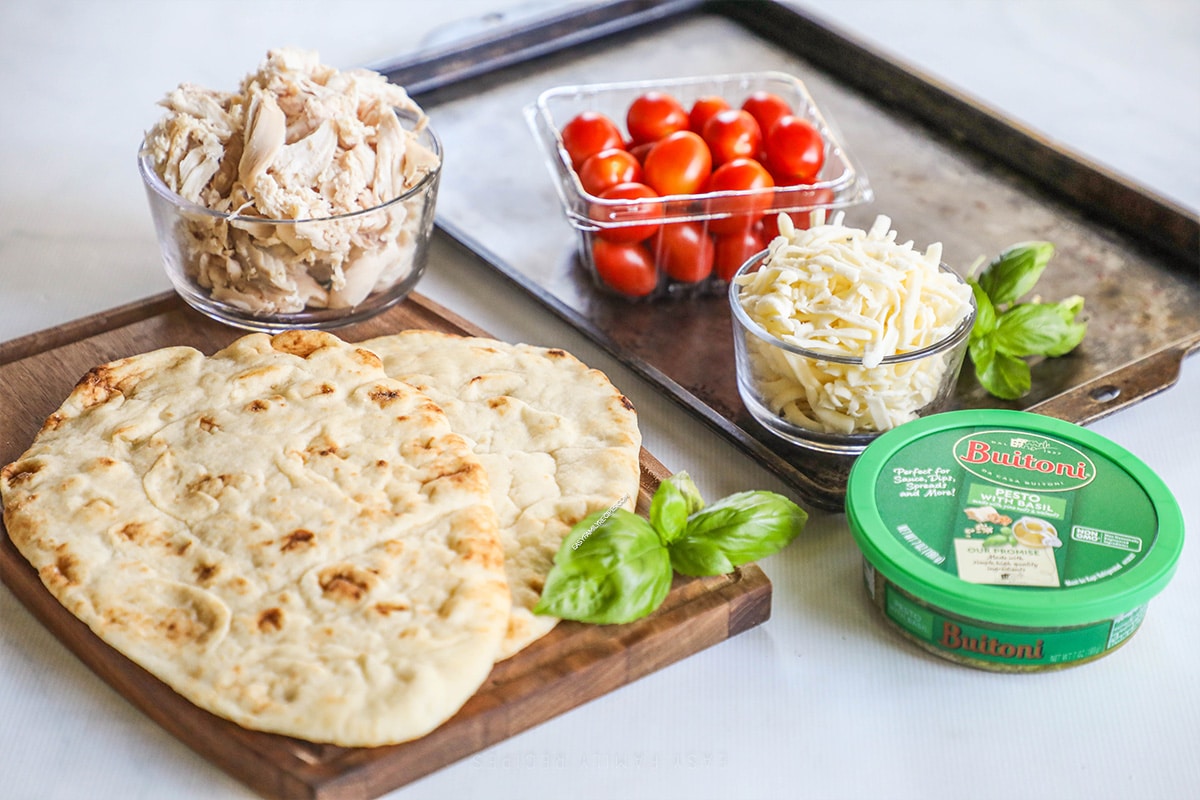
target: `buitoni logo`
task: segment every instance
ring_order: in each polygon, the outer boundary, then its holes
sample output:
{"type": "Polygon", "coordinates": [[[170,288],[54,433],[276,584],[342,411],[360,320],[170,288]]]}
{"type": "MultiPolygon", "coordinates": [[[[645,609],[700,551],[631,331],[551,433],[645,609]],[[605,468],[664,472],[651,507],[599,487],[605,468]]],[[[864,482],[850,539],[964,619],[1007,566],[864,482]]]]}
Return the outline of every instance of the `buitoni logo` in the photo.
{"type": "Polygon", "coordinates": [[[1003,486],[1047,492],[1076,490],[1090,483],[1095,478],[1095,465],[1087,455],[1066,442],[1029,432],[999,429],[976,432],[962,437],[955,443],[953,451],[956,461],[970,473],[1003,486]]]}

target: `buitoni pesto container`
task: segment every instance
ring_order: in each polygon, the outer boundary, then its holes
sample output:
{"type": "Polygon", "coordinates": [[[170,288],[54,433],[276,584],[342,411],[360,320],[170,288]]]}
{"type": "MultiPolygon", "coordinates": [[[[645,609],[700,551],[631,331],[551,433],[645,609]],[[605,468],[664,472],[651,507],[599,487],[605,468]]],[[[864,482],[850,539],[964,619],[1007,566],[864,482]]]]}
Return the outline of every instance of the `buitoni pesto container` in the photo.
{"type": "Polygon", "coordinates": [[[1144,463],[1115,443],[1074,424],[1028,412],[1001,410],[971,410],[943,413],[907,423],[877,438],[854,463],[848,480],[846,508],[849,524],[863,555],[867,590],[887,621],[922,648],[959,663],[995,671],[1043,671],[1095,660],[1124,643],[1142,624],[1148,602],[1164,588],[1173,574],[1183,545],[1183,515],[1168,488],[1144,463]]]}

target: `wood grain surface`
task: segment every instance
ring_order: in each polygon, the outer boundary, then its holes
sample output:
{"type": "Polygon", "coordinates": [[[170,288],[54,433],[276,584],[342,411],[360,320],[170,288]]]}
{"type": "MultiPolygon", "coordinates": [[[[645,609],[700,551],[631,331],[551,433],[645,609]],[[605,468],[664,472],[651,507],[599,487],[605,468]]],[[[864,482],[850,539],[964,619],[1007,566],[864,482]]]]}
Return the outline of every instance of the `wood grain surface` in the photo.
{"type": "MultiPolygon", "coordinates": [[[[200,709],[102,641],[56,601],[4,533],[0,538],[0,578],[20,601],[87,666],[165,730],[266,798],[370,800],[765,621],[770,615],[771,585],[760,568],[751,564],[730,575],[700,579],[677,578],[665,603],[653,614],[629,625],[593,626],[565,622],[525,650],[497,665],[482,687],[453,718],[422,739],[382,748],[341,748],[245,729],[200,709]]],[[[189,345],[212,354],[242,333],[206,319],[172,295],[163,295],[0,345],[0,465],[22,454],[46,417],[59,406],[79,377],[96,364],[163,346],[189,345]]],[[[411,327],[482,336],[481,330],[422,296],[414,295],[376,318],[337,332],[351,342],[411,327]]],[[[644,513],[655,488],[668,471],[644,449],[638,509],[644,513]]]]}

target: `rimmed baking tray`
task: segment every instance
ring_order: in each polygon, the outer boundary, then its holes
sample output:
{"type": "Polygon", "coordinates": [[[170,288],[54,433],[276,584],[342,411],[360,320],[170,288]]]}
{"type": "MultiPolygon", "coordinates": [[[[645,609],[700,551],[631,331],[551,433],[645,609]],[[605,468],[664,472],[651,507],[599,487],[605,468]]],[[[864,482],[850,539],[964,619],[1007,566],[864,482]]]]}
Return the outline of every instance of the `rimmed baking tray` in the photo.
{"type": "Polygon", "coordinates": [[[946,261],[961,270],[1022,240],[1049,240],[1058,250],[1038,289],[1048,300],[1083,295],[1091,332],[1074,354],[1034,365],[1034,391],[1019,403],[998,402],[976,386],[968,364],[952,404],[956,408],[1006,407],[1028,409],[1085,425],[1173,385],[1185,356],[1200,346],[1200,225],[1195,214],[1071,153],[977,102],[848,38],[796,9],[774,2],[628,1],[587,5],[500,35],[375,66],[411,92],[430,113],[447,151],[437,223],[485,266],[502,274],[787,481],[809,505],[841,509],[849,460],[801,451],[775,438],[754,422],[736,394],[729,313],[722,296],[671,303],[637,304],[596,292],[576,255],[577,237],[564,215],[521,109],[549,87],[576,83],[663,78],[771,69],[796,75],[832,114],[871,182],[876,200],[848,212],[848,223],[866,226],[880,213],[890,216],[897,232],[921,246],[941,240],[946,261]]]}

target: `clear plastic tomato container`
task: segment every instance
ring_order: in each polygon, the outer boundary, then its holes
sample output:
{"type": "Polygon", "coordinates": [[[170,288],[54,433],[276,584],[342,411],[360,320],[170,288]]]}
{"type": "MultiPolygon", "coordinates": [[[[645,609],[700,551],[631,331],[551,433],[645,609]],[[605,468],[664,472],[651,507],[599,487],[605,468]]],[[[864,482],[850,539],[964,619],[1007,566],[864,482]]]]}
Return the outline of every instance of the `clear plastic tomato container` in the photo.
{"type": "MultiPolygon", "coordinates": [[[[855,163],[832,119],[820,110],[802,82],[789,74],[771,71],[644,81],[562,86],[546,90],[526,110],[527,121],[541,147],[567,219],[578,233],[580,258],[599,289],[640,301],[723,293],[733,272],[771,240],[779,213],[789,213],[797,225],[806,225],[811,210],[844,208],[872,200],[873,195],[866,175],[855,163]],[[705,191],[704,186],[692,194],[673,194],[632,200],[606,198],[587,192],[564,145],[561,129],[581,112],[600,112],[618,125],[626,148],[632,145],[625,120],[632,101],[649,92],[669,93],[688,112],[700,97],[719,96],[736,110],[755,92],[768,92],[785,100],[794,115],[811,124],[820,134],[825,160],[811,182],[743,190],[705,191]],[[640,237],[649,227],[653,234],[640,237]]],[[[767,164],[761,151],[755,159],[767,164]]]]}

